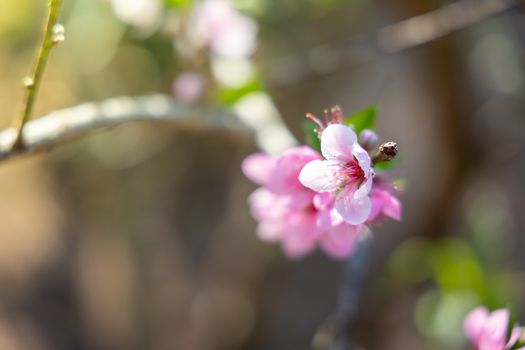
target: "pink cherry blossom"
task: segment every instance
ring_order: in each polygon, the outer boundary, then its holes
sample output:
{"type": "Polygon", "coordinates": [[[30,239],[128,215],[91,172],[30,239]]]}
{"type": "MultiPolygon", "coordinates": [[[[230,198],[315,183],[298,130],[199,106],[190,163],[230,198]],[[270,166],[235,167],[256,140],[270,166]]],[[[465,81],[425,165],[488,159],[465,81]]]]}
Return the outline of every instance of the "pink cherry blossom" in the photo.
{"type": "MultiPolygon", "coordinates": [[[[519,339],[523,340],[523,328],[514,325],[509,341],[507,338],[507,331],[509,324],[509,312],[505,309],[499,309],[490,313],[485,307],[478,307],[470,312],[465,319],[464,324],[465,332],[472,344],[475,350],[507,350],[512,348],[519,339]]],[[[518,349],[525,349],[525,347],[521,347],[518,349]]]]}
{"type": "Polygon", "coordinates": [[[198,73],[193,71],[184,71],[177,76],[173,84],[173,90],[175,97],[181,100],[189,103],[194,102],[203,94],[204,84],[202,76],[198,73]]]}
{"type": "Polygon", "coordinates": [[[335,258],[342,259],[346,258],[351,255],[352,255],[357,245],[358,239],[362,232],[363,226],[350,225],[341,219],[339,223],[332,226],[330,230],[323,235],[320,240],[320,246],[327,254],[335,258]]]}
{"type": "Polygon", "coordinates": [[[352,127],[341,124],[330,124],[323,131],[321,137],[321,150],[325,160],[314,160],[305,165],[299,176],[300,182],[305,186],[317,192],[329,192],[333,194],[335,199],[335,208],[346,222],[353,225],[360,225],[366,221],[372,209],[372,205],[369,195],[372,186],[373,176],[373,171],[369,154],[358,144],[356,135],[352,127]]]}
{"type": "Polygon", "coordinates": [[[401,220],[402,208],[400,201],[395,194],[395,190],[391,184],[385,180],[375,177],[374,179],[372,188],[370,194],[372,205],[370,213],[367,220],[369,223],[387,217],[399,221],[401,220]]]}
{"type": "Polygon", "coordinates": [[[227,57],[232,57],[237,58],[250,56],[256,49],[257,24],[255,20],[237,10],[231,0],[204,0],[195,7],[192,15],[188,24],[188,33],[190,37],[199,44],[207,46],[216,54],[227,57]]]}
{"type": "Polygon", "coordinates": [[[260,239],[270,242],[279,242],[287,255],[292,258],[299,258],[313,251],[318,247],[334,258],[342,259],[348,257],[353,251],[360,231],[360,227],[347,224],[334,209],[334,199],[332,193],[318,193],[302,185],[299,181],[299,175],[303,167],[311,161],[323,159],[319,153],[307,146],[293,148],[278,158],[261,153],[252,154],[243,161],[242,168],[246,176],[263,187],[256,190],[249,198],[250,209],[253,217],[259,221],[257,232],[260,239]]]}

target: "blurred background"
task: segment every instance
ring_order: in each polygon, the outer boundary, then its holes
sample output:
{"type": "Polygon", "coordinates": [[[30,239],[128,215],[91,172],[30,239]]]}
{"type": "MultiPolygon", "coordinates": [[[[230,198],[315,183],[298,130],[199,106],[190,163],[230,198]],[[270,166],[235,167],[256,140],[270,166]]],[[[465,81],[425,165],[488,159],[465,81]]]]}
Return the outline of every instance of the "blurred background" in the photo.
{"type": "MultiPolygon", "coordinates": [[[[398,141],[401,161],[392,176],[406,179],[403,221],[374,228],[376,238],[359,315],[351,330],[354,342],[364,349],[468,349],[461,322],[467,311],[480,304],[493,308],[511,305],[520,321],[525,322],[525,113],[525,11],[520,2],[488,0],[437,1],[291,0],[241,0],[223,7],[186,0],[65,0],[61,18],[66,30],[66,41],[53,52],[37,105],[36,115],[88,101],[96,101],[115,96],[165,93],[187,102],[233,109],[257,133],[241,135],[218,128],[186,127],[182,124],[135,123],[97,132],[49,153],[5,161],[0,169],[0,350],[165,349],[201,350],[230,349],[325,349],[325,343],[315,333],[335,311],[343,264],[318,253],[295,262],[285,258],[279,248],[259,241],[245,201],[255,187],[240,173],[240,161],[258,148],[275,152],[303,138],[301,126],[306,112],[319,113],[336,103],[349,113],[375,103],[381,107],[377,127],[383,139],[398,141]],[[282,127],[281,117],[291,133],[282,127]]],[[[6,128],[20,111],[22,96],[21,80],[27,73],[40,38],[47,2],[39,0],[0,1],[0,121],[6,128]]]]}

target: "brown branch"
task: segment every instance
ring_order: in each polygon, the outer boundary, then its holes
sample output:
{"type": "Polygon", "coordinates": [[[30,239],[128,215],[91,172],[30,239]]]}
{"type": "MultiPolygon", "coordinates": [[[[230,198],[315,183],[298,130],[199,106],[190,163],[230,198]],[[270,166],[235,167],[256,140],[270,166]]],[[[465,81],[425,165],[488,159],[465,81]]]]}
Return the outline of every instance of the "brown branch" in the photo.
{"type": "Polygon", "coordinates": [[[359,37],[346,39],[342,42],[319,45],[300,52],[296,52],[272,59],[266,66],[271,67],[268,80],[270,87],[274,89],[283,88],[309,80],[317,76],[332,74],[350,64],[355,64],[364,58],[366,61],[379,60],[412,48],[431,43],[435,40],[455,32],[469,27],[493,16],[504,12],[524,2],[524,0],[460,0],[453,3],[425,13],[380,28],[372,34],[372,38],[363,40],[359,37]],[[303,59],[306,57],[312,57],[317,59],[303,59]]]}
{"type": "Polygon", "coordinates": [[[442,7],[424,14],[409,18],[385,27],[379,30],[377,37],[378,44],[380,48],[387,52],[394,53],[418,46],[427,43],[461,29],[468,27],[489,17],[507,10],[514,6],[520,4],[519,0],[462,0],[442,7]]]}

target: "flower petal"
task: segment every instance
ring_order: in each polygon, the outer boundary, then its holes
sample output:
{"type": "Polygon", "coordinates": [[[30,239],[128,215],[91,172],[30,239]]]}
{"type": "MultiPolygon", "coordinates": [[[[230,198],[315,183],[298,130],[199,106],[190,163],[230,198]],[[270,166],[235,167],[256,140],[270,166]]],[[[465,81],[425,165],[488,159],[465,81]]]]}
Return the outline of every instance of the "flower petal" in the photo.
{"type": "Polygon", "coordinates": [[[333,207],[334,201],[334,197],[332,193],[326,192],[322,192],[320,193],[316,193],[313,198],[313,204],[315,208],[321,211],[325,211],[333,207]]]}
{"type": "Polygon", "coordinates": [[[370,192],[372,188],[373,183],[373,179],[374,178],[370,177],[364,180],[364,181],[355,192],[354,194],[354,198],[359,198],[367,196],[370,192]]]}
{"type": "Polygon", "coordinates": [[[275,216],[276,201],[279,199],[275,195],[264,188],[257,188],[248,198],[248,202],[252,216],[258,220],[263,220],[269,217],[275,216]]]}
{"type": "Polygon", "coordinates": [[[482,350],[505,349],[504,348],[506,341],[506,337],[507,327],[509,320],[509,314],[508,310],[504,309],[500,309],[491,313],[486,320],[483,326],[483,330],[480,335],[479,344],[479,349],[482,350]]]}
{"type": "Polygon", "coordinates": [[[306,188],[302,187],[301,189],[291,194],[287,195],[278,195],[275,197],[279,198],[285,208],[292,210],[299,210],[304,209],[308,207],[311,207],[313,199],[316,193],[306,188]]]}
{"type": "Polygon", "coordinates": [[[324,157],[329,160],[349,161],[353,159],[353,147],[356,142],[357,137],[354,131],[351,127],[341,124],[331,124],[323,132],[321,138],[321,150],[324,157]]]}
{"type": "Polygon", "coordinates": [[[367,177],[368,178],[370,173],[371,167],[371,160],[370,156],[367,151],[362,148],[359,144],[360,143],[355,142],[352,148],[352,153],[357,160],[360,166],[367,177]]]}
{"type": "Polygon", "coordinates": [[[386,216],[398,221],[401,221],[402,206],[399,200],[392,193],[386,190],[375,188],[371,190],[370,196],[372,203],[372,209],[369,216],[368,221],[373,221],[378,218],[382,216],[386,216]]]}
{"type": "Polygon", "coordinates": [[[285,224],[285,230],[282,238],[283,248],[284,252],[291,258],[299,258],[309,253],[315,249],[316,243],[324,228],[317,225],[317,215],[313,212],[310,213],[301,211],[292,214],[287,217],[285,224]]]}
{"type": "Polygon", "coordinates": [[[322,232],[326,232],[330,230],[333,226],[333,222],[331,212],[330,210],[322,210],[317,212],[316,217],[316,225],[318,229],[322,232]]]}
{"type": "Polygon", "coordinates": [[[335,208],[334,208],[330,211],[331,223],[332,221],[332,226],[336,226],[346,221],[343,218],[335,208]]]}
{"type": "Polygon", "coordinates": [[[335,174],[339,166],[339,162],[329,161],[314,160],[305,165],[299,175],[299,181],[305,186],[317,192],[332,192],[336,190],[338,186],[338,182],[335,174]]]}
{"type": "Polygon", "coordinates": [[[311,161],[322,159],[321,155],[311,147],[305,146],[291,148],[277,159],[275,166],[270,178],[265,184],[268,188],[271,191],[278,194],[289,194],[297,191],[303,189],[303,185],[298,180],[299,175],[304,166],[311,161]]]}
{"type": "Polygon", "coordinates": [[[385,215],[395,220],[400,221],[401,221],[402,211],[402,207],[401,203],[398,198],[390,194],[389,193],[389,197],[383,208],[383,211],[385,215]]]}
{"type": "Polygon", "coordinates": [[[257,234],[259,238],[263,241],[270,242],[275,242],[279,240],[282,236],[283,230],[281,223],[277,220],[264,220],[259,223],[257,227],[257,234]]]}
{"type": "Polygon", "coordinates": [[[357,245],[360,230],[360,226],[350,225],[346,223],[343,223],[334,227],[324,235],[320,243],[323,250],[330,256],[336,259],[344,259],[349,257],[354,251],[357,245]]]}
{"type": "Polygon", "coordinates": [[[345,191],[337,195],[335,202],[335,207],[338,212],[348,224],[357,225],[364,223],[368,217],[370,213],[371,209],[371,199],[367,196],[356,198],[355,199],[354,192],[350,191],[345,191]]]}
{"type": "Polygon", "coordinates": [[[254,153],[245,158],[241,166],[243,173],[251,180],[259,185],[263,185],[267,183],[271,177],[272,172],[274,171],[277,160],[277,158],[264,153],[254,153]]]}
{"type": "Polygon", "coordinates": [[[283,240],[282,247],[284,252],[289,258],[296,259],[303,257],[308,254],[312,252],[316,247],[316,241],[310,238],[305,239],[305,238],[295,235],[286,235],[283,240]]]}
{"type": "Polygon", "coordinates": [[[306,239],[311,237],[317,239],[323,232],[324,228],[317,224],[317,213],[313,211],[308,212],[303,210],[289,213],[285,219],[285,226],[284,226],[287,235],[290,234],[303,237],[306,239]]]}
{"type": "MultiPolygon", "coordinates": [[[[515,326],[512,330],[510,337],[508,341],[507,346],[508,348],[512,348],[516,343],[519,340],[523,341],[525,329],[523,327],[515,326]]],[[[516,350],[525,349],[525,347],[520,347],[516,350]]]]}
{"type": "Polygon", "coordinates": [[[477,346],[479,343],[479,338],[483,331],[483,327],[489,315],[489,311],[484,307],[478,307],[470,312],[466,317],[464,321],[464,329],[467,336],[474,346],[478,347],[477,346]]]}

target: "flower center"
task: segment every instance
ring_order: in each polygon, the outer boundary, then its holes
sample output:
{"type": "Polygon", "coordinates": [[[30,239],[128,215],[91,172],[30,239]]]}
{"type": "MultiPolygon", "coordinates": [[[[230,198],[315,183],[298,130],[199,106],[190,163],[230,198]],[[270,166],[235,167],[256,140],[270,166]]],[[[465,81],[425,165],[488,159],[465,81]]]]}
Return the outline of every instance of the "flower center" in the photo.
{"type": "Polygon", "coordinates": [[[342,164],[337,175],[340,189],[350,186],[355,186],[357,189],[365,179],[365,174],[361,167],[356,161],[352,160],[352,161],[342,164]]]}

